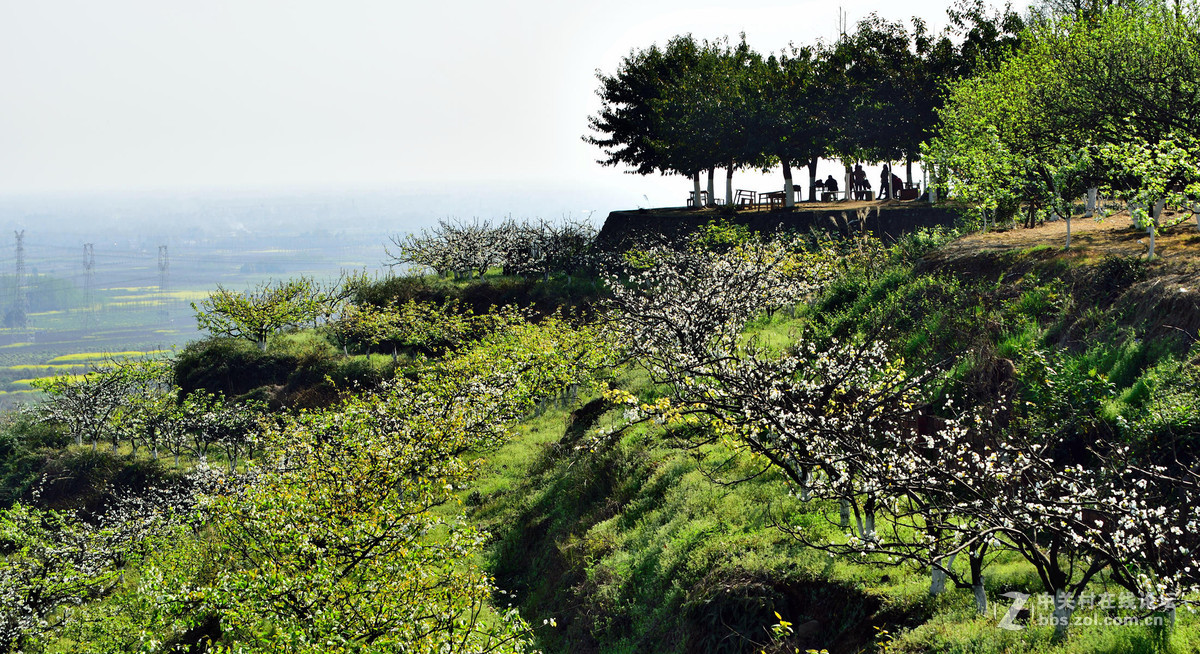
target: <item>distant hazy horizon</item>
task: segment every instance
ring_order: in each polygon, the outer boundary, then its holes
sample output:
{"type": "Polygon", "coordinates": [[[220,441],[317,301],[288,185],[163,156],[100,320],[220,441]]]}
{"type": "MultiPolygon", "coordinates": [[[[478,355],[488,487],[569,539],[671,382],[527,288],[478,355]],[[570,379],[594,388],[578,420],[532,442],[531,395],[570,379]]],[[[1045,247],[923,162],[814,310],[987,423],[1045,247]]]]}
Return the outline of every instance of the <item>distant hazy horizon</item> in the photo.
{"type": "MultiPolygon", "coordinates": [[[[551,1],[424,3],[359,0],[344,2],[247,0],[168,4],[151,0],[0,2],[0,204],[11,206],[12,200],[114,192],[148,198],[164,194],[255,193],[236,189],[310,190],[381,188],[428,195],[431,187],[451,189],[455,197],[427,206],[433,215],[552,214],[653,205],[678,206],[687,198],[687,179],[631,176],[595,163],[601,152],[580,140],[599,104],[595,71],[613,72],[627,53],[687,32],[706,40],[744,33],[751,46],[763,52],[836,37],[840,9],[852,23],[875,12],[892,21],[921,16],[934,31],[945,25],[948,0],[918,0],[900,5],[879,0],[847,0],[838,6],[816,0],[798,0],[785,6],[770,0],[746,0],[736,5],[710,0],[616,0],[601,4],[551,1]],[[495,185],[524,187],[525,195],[496,195],[495,185]],[[548,201],[562,187],[575,197],[548,201]]],[[[736,186],[758,190],[781,189],[779,178],[759,180],[751,174],[736,186]]]]}

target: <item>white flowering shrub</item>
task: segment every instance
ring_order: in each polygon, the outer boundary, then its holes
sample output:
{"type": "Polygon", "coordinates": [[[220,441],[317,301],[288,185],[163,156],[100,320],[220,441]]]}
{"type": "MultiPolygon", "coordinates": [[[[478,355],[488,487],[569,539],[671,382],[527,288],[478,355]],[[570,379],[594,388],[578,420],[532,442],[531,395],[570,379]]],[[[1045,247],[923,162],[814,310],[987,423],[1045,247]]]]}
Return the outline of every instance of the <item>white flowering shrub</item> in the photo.
{"type": "Polygon", "coordinates": [[[485,219],[470,222],[441,220],[436,227],[392,239],[395,251],[388,251],[393,265],[407,264],[430,270],[441,276],[452,273],[457,277],[482,276],[489,268],[500,267],[506,274],[546,278],[555,273],[577,274],[591,269],[594,264],[593,245],[597,233],[590,221],[565,218],[559,221],[536,220],[519,222],[509,219],[495,225],[485,219]]]}

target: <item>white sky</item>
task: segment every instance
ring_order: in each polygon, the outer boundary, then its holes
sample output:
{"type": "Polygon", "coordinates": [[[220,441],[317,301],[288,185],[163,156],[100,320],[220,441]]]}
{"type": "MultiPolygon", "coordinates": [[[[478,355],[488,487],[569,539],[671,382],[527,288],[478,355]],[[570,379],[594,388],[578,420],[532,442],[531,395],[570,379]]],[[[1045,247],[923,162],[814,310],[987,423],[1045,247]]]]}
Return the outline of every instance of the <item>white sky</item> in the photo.
{"type": "MultiPolygon", "coordinates": [[[[700,39],[746,32],[750,45],[763,52],[836,34],[838,4],[820,0],[794,2],[674,0],[361,1],[157,0],[0,0],[0,194],[76,191],[282,186],[375,186],[411,182],[476,180],[603,185],[639,193],[665,188],[659,179],[628,176],[594,163],[600,152],[579,140],[597,106],[595,69],[611,72],[628,51],[690,31],[700,39]]],[[[945,23],[945,0],[887,3],[877,0],[845,2],[851,23],[875,10],[890,20],[920,15],[937,28],[945,23]]],[[[672,194],[688,189],[685,179],[668,178],[672,194]]]]}

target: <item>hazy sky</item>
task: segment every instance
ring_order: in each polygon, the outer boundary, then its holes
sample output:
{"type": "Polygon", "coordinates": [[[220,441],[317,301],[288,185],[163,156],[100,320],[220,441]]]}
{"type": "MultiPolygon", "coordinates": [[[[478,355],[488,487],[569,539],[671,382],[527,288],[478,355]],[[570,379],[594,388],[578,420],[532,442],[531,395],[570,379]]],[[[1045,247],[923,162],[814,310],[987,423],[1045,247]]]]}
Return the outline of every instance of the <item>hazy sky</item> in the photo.
{"type": "MultiPolygon", "coordinates": [[[[610,185],[639,192],[664,188],[661,182],[630,176],[594,164],[599,152],[579,139],[597,105],[595,69],[611,72],[628,51],[687,31],[706,39],[745,31],[752,46],[763,52],[836,34],[838,4],[822,0],[794,2],[666,0],[389,1],[312,1],[0,0],[0,194],[71,190],[221,187],[381,185],[418,181],[515,180],[610,185]]],[[[920,14],[936,27],[945,24],[944,1],[887,2],[863,0],[843,4],[852,22],[874,11],[894,20],[920,14]]],[[[671,189],[687,188],[684,179],[673,178],[671,189]]]]}

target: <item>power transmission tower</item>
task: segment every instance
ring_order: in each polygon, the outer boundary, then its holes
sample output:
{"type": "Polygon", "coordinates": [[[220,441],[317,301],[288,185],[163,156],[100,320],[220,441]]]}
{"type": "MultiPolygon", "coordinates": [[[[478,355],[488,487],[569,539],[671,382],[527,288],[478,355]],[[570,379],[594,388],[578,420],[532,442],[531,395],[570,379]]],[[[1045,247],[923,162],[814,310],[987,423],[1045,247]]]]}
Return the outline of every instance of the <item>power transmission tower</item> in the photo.
{"type": "Polygon", "coordinates": [[[159,291],[159,313],[164,318],[169,319],[169,313],[168,309],[169,303],[168,295],[169,269],[169,262],[167,245],[160,245],[158,249],[159,291]]]}
{"type": "Polygon", "coordinates": [[[24,248],[24,230],[14,231],[16,239],[16,265],[14,285],[15,295],[10,319],[7,321],[11,326],[23,328],[27,327],[27,296],[25,290],[24,275],[25,271],[24,248]]]}
{"type": "Polygon", "coordinates": [[[85,289],[84,298],[84,320],[83,327],[86,328],[93,326],[94,315],[94,271],[95,261],[92,243],[84,243],[84,252],[85,289]]]}

